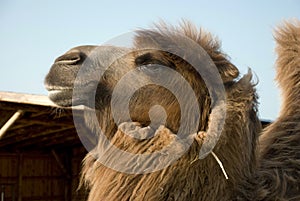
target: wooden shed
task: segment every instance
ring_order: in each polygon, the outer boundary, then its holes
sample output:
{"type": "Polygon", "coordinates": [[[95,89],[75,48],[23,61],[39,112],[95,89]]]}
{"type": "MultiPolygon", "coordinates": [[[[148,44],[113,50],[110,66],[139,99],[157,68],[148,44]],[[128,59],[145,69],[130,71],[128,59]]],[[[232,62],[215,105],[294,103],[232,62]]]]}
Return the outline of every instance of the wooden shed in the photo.
{"type": "MultiPolygon", "coordinates": [[[[87,196],[87,192],[83,189],[77,190],[78,186],[81,166],[81,161],[87,152],[83,146],[77,134],[73,121],[72,109],[58,109],[46,96],[4,92],[0,92],[0,190],[1,194],[0,201],[57,201],[86,200],[87,196]]],[[[80,107],[74,110],[76,115],[81,118],[83,111],[80,107]]]]}

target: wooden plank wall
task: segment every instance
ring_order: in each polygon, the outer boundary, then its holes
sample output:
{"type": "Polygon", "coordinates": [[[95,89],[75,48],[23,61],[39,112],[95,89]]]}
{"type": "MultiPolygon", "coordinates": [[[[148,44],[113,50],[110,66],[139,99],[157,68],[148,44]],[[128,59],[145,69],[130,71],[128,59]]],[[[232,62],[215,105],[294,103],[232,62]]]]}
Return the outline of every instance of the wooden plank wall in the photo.
{"type": "Polygon", "coordinates": [[[53,156],[53,150],[47,152],[43,151],[39,151],[18,153],[0,153],[0,192],[4,193],[4,201],[57,201],[86,200],[87,196],[87,193],[84,189],[77,191],[81,166],[81,162],[86,152],[83,148],[77,148],[71,150],[55,151],[62,164],[59,164],[56,157],[53,156]],[[63,164],[67,171],[66,173],[61,166],[63,164]]]}
{"type": "Polygon", "coordinates": [[[4,196],[5,196],[5,200],[12,200],[12,199],[16,200],[16,196],[17,192],[18,178],[18,156],[14,154],[10,154],[8,153],[6,154],[0,154],[0,183],[1,199],[3,195],[4,196]],[[2,193],[5,192],[5,195],[2,193]]]}
{"type": "Polygon", "coordinates": [[[83,147],[79,147],[81,148],[77,148],[73,149],[72,166],[72,201],[86,201],[88,196],[88,192],[86,188],[84,186],[79,189],[78,190],[80,176],[82,164],[82,161],[87,152],[83,147]]]}

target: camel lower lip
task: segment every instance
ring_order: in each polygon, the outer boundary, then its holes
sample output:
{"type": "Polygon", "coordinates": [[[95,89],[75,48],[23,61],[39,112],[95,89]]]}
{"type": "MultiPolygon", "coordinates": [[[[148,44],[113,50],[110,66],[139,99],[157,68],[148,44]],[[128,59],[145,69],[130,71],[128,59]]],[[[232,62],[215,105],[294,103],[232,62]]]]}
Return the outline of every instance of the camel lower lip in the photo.
{"type": "Polygon", "coordinates": [[[52,102],[53,101],[56,104],[60,106],[71,106],[72,104],[72,90],[69,90],[53,89],[48,91],[48,96],[52,102]]]}
{"type": "Polygon", "coordinates": [[[72,94],[73,94],[72,90],[49,90],[48,92],[48,96],[51,98],[49,99],[54,98],[65,98],[72,99],[72,94]]]}
{"type": "Polygon", "coordinates": [[[48,94],[51,95],[55,95],[65,93],[70,91],[72,90],[52,90],[48,91],[48,94]]]}
{"type": "Polygon", "coordinates": [[[80,92],[81,96],[75,95],[73,93],[73,89],[65,90],[54,90],[54,89],[48,91],[48,95],[49,99],[59,106],[68,107],[72,106],[81,105],[85,103],[84,99],[85,95],[81,93],[80,92]]]}

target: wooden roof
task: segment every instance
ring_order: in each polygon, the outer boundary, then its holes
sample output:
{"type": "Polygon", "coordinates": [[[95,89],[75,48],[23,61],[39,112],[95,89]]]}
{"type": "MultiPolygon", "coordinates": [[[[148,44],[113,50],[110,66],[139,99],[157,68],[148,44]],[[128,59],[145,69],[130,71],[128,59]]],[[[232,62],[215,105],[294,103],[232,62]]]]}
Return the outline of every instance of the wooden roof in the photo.
{"type": "MultiPolygon", "coordinates": [[[[18,149],[22,150],[25,149],[44,149],[56,147],[82,146],[78,136],[73,122],[72,109],[70,108],[61,108],[52,103],[47,96],[7,92],[0,92],[0,127],[2,131],[0,133],[0,149],[5,150],[18,149]],[[8,121],[11,121],[13,116],[17,117],[15,121],[9,122],[13,124],[9,125],[8,121]],[[2,128],[8,125],[7,130],[2,128]]],[[[83,115],[83,107],[76,107],[73,111],[80,119],[83,115]]],[[[81,129],[85,129],[83,124],[81,129]]]]}

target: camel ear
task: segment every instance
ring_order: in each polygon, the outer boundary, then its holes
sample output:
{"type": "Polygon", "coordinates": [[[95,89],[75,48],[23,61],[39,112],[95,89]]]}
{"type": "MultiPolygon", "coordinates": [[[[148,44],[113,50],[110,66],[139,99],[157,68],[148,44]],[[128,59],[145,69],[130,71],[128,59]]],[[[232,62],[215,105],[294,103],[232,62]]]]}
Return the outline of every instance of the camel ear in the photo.
{"type": "Polygon", "coordinates": [[[217,67],[222,79],[224,83],[232,81],[239,76],[239,72],[238,68],[227,60],[223,60],[223,61],[219,63],[218,61],[214,61],[217,67]]]}

